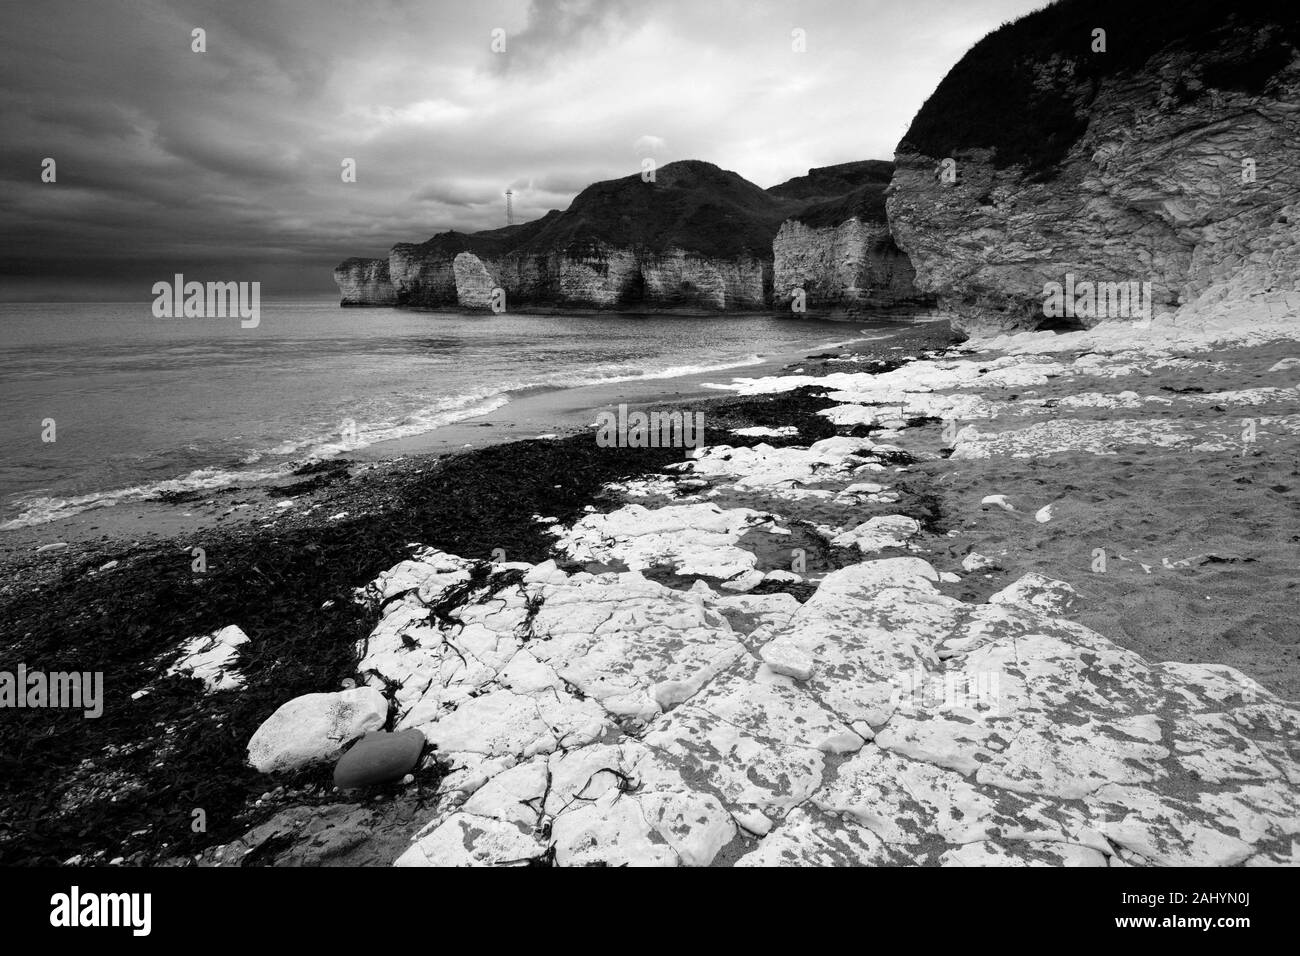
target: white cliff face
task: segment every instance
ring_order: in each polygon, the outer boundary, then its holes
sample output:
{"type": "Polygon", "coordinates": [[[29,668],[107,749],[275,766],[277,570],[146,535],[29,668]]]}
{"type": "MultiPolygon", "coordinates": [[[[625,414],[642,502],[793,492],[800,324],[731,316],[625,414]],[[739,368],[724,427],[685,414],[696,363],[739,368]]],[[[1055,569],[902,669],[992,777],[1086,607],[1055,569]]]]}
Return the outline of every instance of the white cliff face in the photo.
{"type": "Polygon", "coordinates": [[[512,254],[496,265],[489,264],[508,291],[524,301],[555,295],[560,303],[589,308],[615,308],[622,305],[647,307],[726,310],[766,308],[770,265],[755,257],[713,258],[678,249],[657,253],[616,247],[601,243],[584,250],[581,254],[553,254],[544,258],[544,271],[537,267],[537,257],[512,254]]]}
{"type": "Polygon", "coordinates": [[[510,308],[700,311],[762,311],[774,307],[775,260],[779,259],[783,285],[796,278],[812,291],[813,305],[846,310],[924,300],[913,289],[911,265],[890,237],[882,197],[892,165],[883,161],[865,161],[818,169],[767,191],[709,163],[684,161],[663,168],[653,190],[636,176],[595,184],[578,195],[567,212],[553,211],[531,222],[471,234],[443,232],[420,244],[402,243],[391,248],[387,270],[391,293],[376,279],[373,292],[358,293],[349,274],[340,275],[346,304],[366,304],[382,295],[408,307],[488,308],[488,289],[502,288],[510,308]]]}
{"type": "Polygon", "coordinates": [[[471,253],[463,252],[456,256],[453,262],[453,272],[458,305],[468,309],[487,309],[491,307],[493,291],[498,285],[479,258],[471,253]]]}
{"type": "Polygon", "coordinates": [[[415,305],[446,305],[455,304],[457,300],[457,291],[452,258],[447,256],[436,257],[424,255],[418,246],[410,244],[398,244],[391,250],[389,258],[389,271],[397,298],[402,304],[415,305]]]}
{"type": "Polygon", "coordinates": [[[770,264],[751,256],[723,259],[712,259],[677,248],[658,255],[648,257],[639,263],[645,286],[645,297],[648,301],[670,305],[675,303],[722,310],[765,308],[769,299],[765,291],[770,285],[770,264]]]}
{"type": "MultiPolygon", "coordinates": [[[[1194,55],[1174,52],[1153,58],[1141,71],[1104,77],[1088,112],[1086,130],[1047,177],[1027,175],[1022,166],[996,167],[989,149],[956,151],[957,182],[945,185],[938,172],[943,158],[900,150],[888,200],[889,216],[896,240],[915,264],[917,285],[953,312],[955,326],[977,333],[1032,328],[1043,322],[1044,283],[1064,281],[1067,274],[1088,282],[1150,282],[1155,315],[1194,301],[1200,306],[1259,293],[1300,289],[1300,58],[1292,58],[1267,94],[1210,89],[1199,83],[1194,55]]],[[[1077,326],[1090,327],[1106,316],[1078,316],[1077,326]]]]}
{"type": "Polygon", "coordinates": [[[341,304],[345,306],[390,306],[397,304],[397,297],[389,276],[389,261],[385,259],[367,259],[353,258],[344,261],[334,270],[334,277],[341,294],[341,304]]]}
{"type": "Polygon", "coordinates": [[[554,271],[555,281],[562,301],[597,308],[611,307],[631,292],[633,282],[638,272],[636,256],[629,250],[616,249],[602,244],[583,255],[577,256],[559,255],[549,258],[547,266],[554,271]]]}
{"type": "Polygon", "coordinates": [[[833,227],[813,227],[792,219],[784,222],[774,241],[774,297],[777,305],[788,305],[794,288],[803,288],[809,307],[856,311],[864,307],[885,307],[916,300],[921,296],[914,284],[915,274],[908,257],[894,245],[887,223],[865,222],[855,217],[833,227]]]}
{"type": "MultiPolygon", "coordinates": [[[[757,257],[713,258],[674,248],[658,254],[600,244],[572,253],[535,254],[515,252],[495,259],[462,252],[452,257],[442,253],[428,254],[411,245],[399,245],[392,251],[386,269],[370,268],[376,277],[365,290],[358,269],[336,271],[346,304],[398,304],[416,306],[458,306],[469,309],[489,309],[493,288],[504,289],[507,304],[572,306],[580,308],[613,309],[621,306],[718,310],[763,310],[770,302],[771,264],[757,257]]],[[[349,260],[380,264],[384,260],[349,260]]]]}

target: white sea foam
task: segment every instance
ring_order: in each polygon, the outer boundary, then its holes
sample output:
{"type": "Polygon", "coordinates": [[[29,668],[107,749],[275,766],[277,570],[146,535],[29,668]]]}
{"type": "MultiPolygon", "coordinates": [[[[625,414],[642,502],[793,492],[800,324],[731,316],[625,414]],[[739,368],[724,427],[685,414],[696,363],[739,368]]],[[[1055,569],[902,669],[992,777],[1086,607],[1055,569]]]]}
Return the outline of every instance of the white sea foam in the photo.
{"type": "Polygon", "coordinates": [[[569,387],[669,379],[691,375],[724,371],[762,364],[768,360],[758,355],[751,355],[745,358],[733,360],[718,364],[681,365],[649,370],[629,370],[626,364],[602,366],[573,375],[561,376],[543,383],[535,383],[536,386],[569,387]],[[608,373],[602,373],[603,368],[608,373]]]}
{"type": "Polygon", "coordinates": [[[397,421],[389,420],[367,423],[356,423],[355,431],[345,437],[341,428],[324,434],[318,433],[299,439],[284,441],[263,453],[277,456],[296,455],[310,460],[329,457],[382,442],[424,433],[457,422],[487,414],[509,403],[508,388],[452,396],[441,399],[435,404],[411,411],[397,421]]]}
{"type": "Polygon", "coordinates": [[[412,413],[399,422],[386,422],[358,425],[355,435],[345,440],[334,433],[282,443],[267,451],[250,453],[241,460],[241,464],[251,464],[269,457],[296,456],[270,468],[237,470],[208,467],[196,470],[177,478],[72,497],[32,496],[18,499],[14,504],[23,510],[15,517],[0,524],[0,532],[49,522],[92,509],[111,507],[121,503],[152,500],[169,493],[215,490],[237,484],[248,484],[280,478],[304,463],[332,457],[376,443],[428,432],[452,423],[486,414],[510,402],[508,395],[496,394],[485,398],[481,396],[458,396],[412,413]]]}
{"type": "Polygon", "coordinates": [[[214,468],[203,468],[178,478],[113,490],[69,497],[31,497],[18,499],[17,506],[24,509],[17,517],[0,524],[0,532],[43,523],[70,516],[88,510],[113,506],[123,502],[149,500],[163,494],[187,491],[216,489],[240,482],[265,480],[282,475],[283,471],[232,471],[214,468]]]}
{"type": "MultiPolygon", "coordinates": [[[[169,493],[205,491],[281,478],[304,463],[335,457],[374,444],[431,432],[450,424],[485,415],[511,402],[511,396],[526,392],[641,381],[657,381],[705,373],[720,372],[763,364],[771,358],[753,354],[745,357],[714,363],[675,365],[662,368],[634,369],[627,363],[611,363],[540,381],[499,385],[492,389],[447,397],[430,406],[407,413],[400,419],[356,424],[345,436],[342,427],[282,441],[272,447],[248,450],[239,460],[239,468],[204,467],[171,479],[69,497],[30,495],[11,500],[8,506],[20,509],[18,516],[0,523],[0,532],[50,522],[89,510],[114,506],[121,503],[152,500],[169,493]]],[[[811,346],[810,350],[843,348],[857,342],[890,336],[854,337],[843,341],[811,346]]]]}

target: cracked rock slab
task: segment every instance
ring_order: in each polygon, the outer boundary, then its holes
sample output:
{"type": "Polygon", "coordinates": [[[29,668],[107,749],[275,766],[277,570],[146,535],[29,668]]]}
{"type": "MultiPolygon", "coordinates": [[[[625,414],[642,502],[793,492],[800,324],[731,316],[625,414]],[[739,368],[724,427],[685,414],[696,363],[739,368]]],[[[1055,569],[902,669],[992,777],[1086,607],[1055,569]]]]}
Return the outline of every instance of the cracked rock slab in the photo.
{"type": "Polygon", "coordinates": [[[920,533],[921,527],[918,521],[909,517],[897,515],[887,515],[872,518],[850,530],[839,533],[830,540],[831,545],[843,547],[855,547],[863,553],[872,553],[882,551],[888,548],[905,548],[909,541],[920,533]]]}
{"type": "Polygon", "coordinates": [[[712,503],[675,505],[652,509],[634,503],[607,514],[587,515],[558,537],[555,548],[577,562],[620,563],[633,571],[666,566],[679,574],[729,579],[754,570],[758,558],[753,552],[737,547],[736,543],[747,530],[772,523],[772,516],[748,508],[722,509],[712,503]]]}
{"type": "Polygon", "coordinates": [[[399,865],[504,865],[551,855],[558,865],[706,866],[736,835],[735,823],[714,794],[689,788],[678,773],[644,746],[631,742],[623,745],[596,744],[536,758],[503,771],[467,799],[461,807],[445,810],[420,834],[415,845],[398,861],[399,865]]]}

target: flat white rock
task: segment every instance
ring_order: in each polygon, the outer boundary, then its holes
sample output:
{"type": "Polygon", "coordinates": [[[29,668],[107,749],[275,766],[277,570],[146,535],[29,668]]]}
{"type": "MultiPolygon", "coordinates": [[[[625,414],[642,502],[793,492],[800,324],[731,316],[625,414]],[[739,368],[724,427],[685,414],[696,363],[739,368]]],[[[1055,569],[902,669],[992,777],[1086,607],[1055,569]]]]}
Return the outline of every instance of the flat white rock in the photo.
{"type": "Polygon", "coordinates": [[[191,676],[201,679],[209,691],[220,691],[237,689],[243,686],[243,676],[231,670],[238,656],[240,646],[248,642],[248,637],[237,625],[229,625],[212,634],[193,637],[182,646],[180,658],[168,669],[167,674],[191,676]]]}

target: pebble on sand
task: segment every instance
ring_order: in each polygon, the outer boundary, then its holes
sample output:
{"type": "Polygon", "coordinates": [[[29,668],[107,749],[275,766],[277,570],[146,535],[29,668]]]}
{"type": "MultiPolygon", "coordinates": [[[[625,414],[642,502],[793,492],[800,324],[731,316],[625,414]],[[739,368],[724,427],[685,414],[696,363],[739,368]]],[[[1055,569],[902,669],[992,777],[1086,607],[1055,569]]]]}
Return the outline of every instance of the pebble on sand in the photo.
{"type": "Polygon", "coordinates": [[[415,727],[394,733],[372,732],[363,737],[339,759],[334,772],[334,785],[342,790],[356,789],[403,779],[415,766],[424,748],[426,739],[422,731],[415,727]]]}
{"type": "Polygon", "coordinates": [[[972,551],[961,562],[963,569],[969,572],[973,572],[998,567],[998,562],[994,559],[976,552],[972,551]]]}

